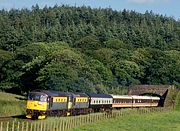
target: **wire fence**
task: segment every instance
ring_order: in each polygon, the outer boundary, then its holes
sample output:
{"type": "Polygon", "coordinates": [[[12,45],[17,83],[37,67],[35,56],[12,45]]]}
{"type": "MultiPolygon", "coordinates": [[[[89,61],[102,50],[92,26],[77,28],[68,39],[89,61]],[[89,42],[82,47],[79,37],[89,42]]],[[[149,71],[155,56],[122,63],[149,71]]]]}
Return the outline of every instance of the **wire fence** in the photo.
{"type": "Polygon", "coordinates": [[[164,108],[160,107],[158,108],[135,108],[129,109],[113,110],[113,112],[111,113],[96,113],[85,115],[76,116],[66,117],[51,117],[44,120],[29,121],[27,120],[21,121],[21,122],[16,119],[12,121],[6,121],[0,122],[0,131],[66,131],[79,126],[83,125],[87,123],[91,123],[99,121],[106,120],[111,118],[115,118],[120,117],[132,115],[136,113],[137,114],[146,114],[150,113],[157,112],[171,111],[173,109],[169,108],[164,108]]]}

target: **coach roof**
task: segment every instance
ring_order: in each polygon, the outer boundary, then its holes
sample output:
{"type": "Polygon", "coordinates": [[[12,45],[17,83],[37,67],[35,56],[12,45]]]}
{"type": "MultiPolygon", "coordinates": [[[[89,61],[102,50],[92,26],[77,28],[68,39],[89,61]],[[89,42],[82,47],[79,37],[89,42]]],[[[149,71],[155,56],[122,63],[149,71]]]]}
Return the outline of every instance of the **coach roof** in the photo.
{"type": "Polygon", "coordinates": [[[93,97],[104,98],[112,98],[112,96],[108,94],[100,94],[90,93],[86,93],[89,97],[93,97]]]}

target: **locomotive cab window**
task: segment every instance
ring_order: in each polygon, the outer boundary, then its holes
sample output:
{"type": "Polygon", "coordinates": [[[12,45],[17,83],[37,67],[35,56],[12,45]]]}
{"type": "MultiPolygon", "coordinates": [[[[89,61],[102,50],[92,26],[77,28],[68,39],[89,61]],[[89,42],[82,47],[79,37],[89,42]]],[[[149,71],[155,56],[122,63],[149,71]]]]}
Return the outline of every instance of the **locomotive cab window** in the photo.
{"type": "Polygon", "coordinates": [[[47,96],[33,93],[30,93],[28,96],[28,100],[33,100],[45,102],[47,101],[47,96]]]}

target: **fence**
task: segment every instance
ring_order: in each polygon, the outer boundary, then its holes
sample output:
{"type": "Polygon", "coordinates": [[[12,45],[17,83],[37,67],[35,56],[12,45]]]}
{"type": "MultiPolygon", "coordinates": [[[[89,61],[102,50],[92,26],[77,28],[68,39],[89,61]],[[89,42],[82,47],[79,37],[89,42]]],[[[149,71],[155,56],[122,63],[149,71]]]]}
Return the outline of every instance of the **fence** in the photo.
{"type": "Polygon", "coordinates": [[[129,109],[113,110],[113,112],[111,113],[97,113],[85,115],[76,116],[66,117],[51,117],[44,120],[31,121],[27,120],[21,121],[21,122],[16,119],[12,121],[2,122],[0,124],[0,131],[66,131],[78,126],[80,126],[84,124],[89,123],[100,121],[112,118],[122,117],[124,116],[133,115],[134,113],[139,114],[143,114],[155,112],[169,111],[172,109],[170,108],[141,108],[137,109],[132,108],[134,109],[129,109]]]}

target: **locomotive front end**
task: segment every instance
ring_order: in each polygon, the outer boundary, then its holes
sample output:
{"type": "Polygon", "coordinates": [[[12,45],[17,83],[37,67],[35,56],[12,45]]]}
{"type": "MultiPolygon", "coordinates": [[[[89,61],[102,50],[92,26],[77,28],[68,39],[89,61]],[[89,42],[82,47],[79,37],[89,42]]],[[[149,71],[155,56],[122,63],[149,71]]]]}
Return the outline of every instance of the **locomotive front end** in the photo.
{"type": "Polygon", "coordinates": [[[47,98],[48,100],[48,96],[45,94],[40,93],[36,92],[31,92],[30,94],[29,92],[27,103],[27,108],[26,113],[27,113],[26,117],[28,118],[39,119],[44,119],[46,117],[46,113],[48,105],[47,98]]]}

